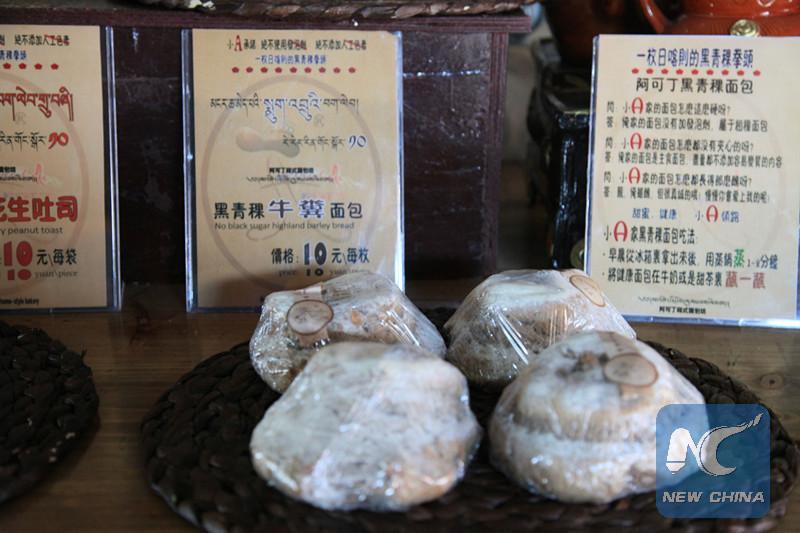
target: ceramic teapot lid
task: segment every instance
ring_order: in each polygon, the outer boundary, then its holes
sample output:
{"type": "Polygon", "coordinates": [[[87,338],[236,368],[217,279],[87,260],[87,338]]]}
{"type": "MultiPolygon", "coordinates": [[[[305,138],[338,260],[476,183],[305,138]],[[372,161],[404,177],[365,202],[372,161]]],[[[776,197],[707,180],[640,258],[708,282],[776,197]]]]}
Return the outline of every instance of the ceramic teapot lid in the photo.
{"type": "Polygon", "coordinates": [[[708,35],[719,34],[751,37],[764,36],[800,36],[800,3],[796,0],[683,0],[683,14],[674,21],[667,18],[655,0],[639,0],[643,14],[657,33],[708,35]]]}
{"type": "Polygon", "coordinates": [[[771,16],[782,16],[800,13],[800,2],[794,0],[683,0],[683,11],[688,15],[694,15],[716,17],[757,18],[771,16]]]}

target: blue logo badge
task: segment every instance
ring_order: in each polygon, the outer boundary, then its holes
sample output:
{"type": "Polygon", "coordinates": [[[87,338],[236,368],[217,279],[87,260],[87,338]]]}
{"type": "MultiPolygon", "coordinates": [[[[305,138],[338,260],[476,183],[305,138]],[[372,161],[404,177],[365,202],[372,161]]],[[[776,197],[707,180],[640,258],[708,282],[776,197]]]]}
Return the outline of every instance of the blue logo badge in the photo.
{"type": "Polygon", "coordinates": [[[705,405],[668,405],[660,410],[657,418],[656,439],[657,447],[656,488],[657,508],[663,516],[674,518],[748,518],[763,517],[770,509],[770,419],[768,411],[762,406],[749,404],[709,404],[705,405]]]}

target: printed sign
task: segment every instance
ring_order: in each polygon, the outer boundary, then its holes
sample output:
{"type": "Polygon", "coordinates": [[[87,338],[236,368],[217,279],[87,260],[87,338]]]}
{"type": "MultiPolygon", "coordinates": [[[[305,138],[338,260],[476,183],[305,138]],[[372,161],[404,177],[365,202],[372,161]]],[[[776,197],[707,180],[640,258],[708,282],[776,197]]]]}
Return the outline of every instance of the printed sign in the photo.
{"type": "Polygon", "coordinates": [[[378,271],[403,286],[400,36],[384,32],[339,31],[195,30],[184,35],[185,57],[192,57],[185,81],[192,102],[187,107],[188,162],[187,175],[188,232],[187,305],[189,309],[254,308],[272,291],[301,288],[352,271],[378,271]]]}
{"type": "Polygon", "coordinates": [[[706,405],[668,405],[661,409],[657,417],[656,438],[657,446],[656,495],[657,508],[665,516],[675,518],[752,518],[765,516],[770,506],[770,414],[763,406],[754,404],[710,404],[706,405]]]}
{"type": "Polygon", "coordinates": [[[0,25],[0,307],[1,311],[119,308],[118,261],[116,251],[116,216],[114,195],[113,149],[106,134],[107,115],[104,79],[114,79],[105,60],[100,27],[0,25]]]}
{"type": "Polygon", "coordinates": [[[800,52],[800,38],[601,36],[596,43],[596,55],[587,241],[587,269],[619,310],[634,319],[647,318],[798,327],[798,233],[800,214],[800,155],[797,125],[800,121],[800,63],[794,60],[800,52]]]}

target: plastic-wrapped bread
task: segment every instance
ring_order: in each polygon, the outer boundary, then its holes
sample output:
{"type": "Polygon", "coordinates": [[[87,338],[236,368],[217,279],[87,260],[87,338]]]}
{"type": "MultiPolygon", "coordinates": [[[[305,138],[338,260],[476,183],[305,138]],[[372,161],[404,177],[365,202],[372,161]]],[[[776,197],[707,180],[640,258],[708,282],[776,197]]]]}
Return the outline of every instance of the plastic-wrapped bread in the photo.
{"type": "Polygon", "coordinates": [[[423,315],[394,283],[382,275],[371,273],[351,273],[301,290],[277,292],[269,295],[264,302],[260,319],[250,342],[251,360],[256,371],[269,386],[278,392],[283,392],[319,348],[333,342],[350,341],[368,341],[388,344],[401,343],[416,346],[443,358],[446,350],[443,339],[433,324],[423,315]]]}
{"type": "Polygon", "coordinates": [[[540,352],[552,344],[574,333],[588,330],[613,331],[635,339],[635,333],[594,282],[584,272],[577,270],[518,270],[493,275],[476,287],[444,327],[449,339],[447,359],[460,369],[472,383],[495,388],[502,388],[512,381],[540,352]]]}
{"type": "Polygon", "coordinates": [[[373,343],[339,343],[324,348],[317,353],[280,399],[271,406],[253,433],[250,446],[254,468],[269,483],[286,494],[325,509],[399,510],[443,496],[463,475],[466,467],[479,442],[481,431],[470,409],[466,379],[455,367],[425,351],[403,344],[388,345],[373,343]]]}
{"type": "Polygon", "coordinates": [[[563,501],[605,503],[635,493],[654,490],[656,471],[656,418],[660,409],[667,404],[705,404],[702,394],[659,354],[644,343],[611,332],[588,332],[574,335],[542,352],[503,393],[492,415],[489,426],[490,454],[493,464],[515,482],[535,493],[563,501]]]}

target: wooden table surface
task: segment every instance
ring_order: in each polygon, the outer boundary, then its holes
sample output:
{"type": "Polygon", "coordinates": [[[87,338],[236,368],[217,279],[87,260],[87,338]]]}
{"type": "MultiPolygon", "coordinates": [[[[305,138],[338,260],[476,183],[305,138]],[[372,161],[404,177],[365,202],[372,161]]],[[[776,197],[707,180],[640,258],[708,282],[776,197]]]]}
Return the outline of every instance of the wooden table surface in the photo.
{"type": "MultiPolygon", "coordinates": [[[[86,362],[92,367],[100,399],[100,422],[96,432],[47,479],[29,493],[0,507],[0,531],[185,531],[191,528],[148,489],[144,479],[139,442],[139,424],[144,414],[164,390],[203,359],[248,339],[257,321],[256,314],[184,314],[181,287],[128,287],[124,312],[117,314],[71,314],[10,317],[12,323],[41,327],[73,349],[86,351],[86,362]]],[[[661,342],[689,354],[714,362],[731,375],[740,379],[776,411],[793,437],[800,437],[800,333],[779,330],[640,324],[635,326],[641,338],[661,342]]],[[[795,490],[780,531],[800,531],[800,490],[795,490]]],[[[432,287],[442,288],[440,283],[420,283],[411,286],[408,293],[420,304],[425,306],[432,287]]],[[[439,301],[460,297],[460,289],[450,289],[433,299],[439,301]]]]}

